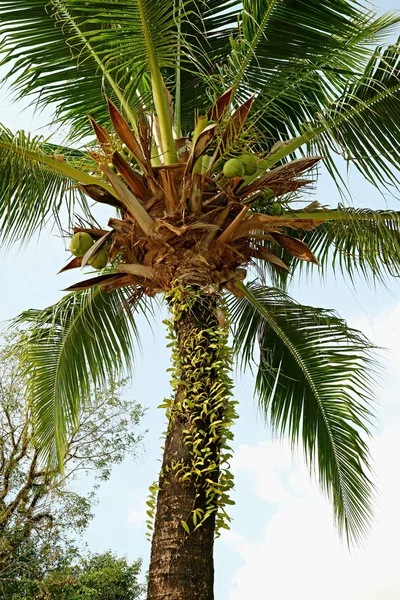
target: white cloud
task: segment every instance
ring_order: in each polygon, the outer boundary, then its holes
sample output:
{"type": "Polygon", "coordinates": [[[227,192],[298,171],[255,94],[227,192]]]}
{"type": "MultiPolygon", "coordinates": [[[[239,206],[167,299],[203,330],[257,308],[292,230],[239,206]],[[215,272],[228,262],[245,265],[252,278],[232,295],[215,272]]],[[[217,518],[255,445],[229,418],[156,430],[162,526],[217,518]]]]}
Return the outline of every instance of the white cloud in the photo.
{"type": "Polygon", "coordinates": [[[379,344],[391,349],[392,366],[388,367],[385,405],[390,407],[390,417],[383,421],[382,431],[372,445],[371,451],[374,461],[375,478],[379,491],[377,510],[371,534],[365,547],[350,554],[334,529],[331,505],[322,497],[316,484],[310,482],[306,467],[301,459],[293,461],[288,444],[261,443],[256,446],[241,446],[237,452],[233,466],[239,477],[245,476],[250,483],[247,509],[251,510],[251,493],[266,502],[266,508],[275,510],[267,522],[260,522],[261,540],[254,543],[234,530],[226,533],[222,538],[244,561],[234,577],[228,596],[229,600],[263,600],[268,597],[277,600],[338,600],[400,600],[400,576],[398,546],[400,535],[400,479],[398,461],[400,454],[400,407],[397,374],[400,363],[400,303],[382,315],[378,315],[371,323],[362,318],[357,324],[379,344]]]}
{"type": "Polygon", "coordinates": [[[148,508],[146,504],[146,497],[141,497],[136,501],[134,506],[128,510],[128,523],[132,524],[138,529],[144,526],[147,518],[148,518],[146,512],[148,508]]]}
{"type": "MultiPolygon", "coordinates": [[[[255,448],[243,447],[238,450],[237,471],[245,467],[245,460],[249,460],[254,478],[255,493],[267,501],[269,485],[274,491],[274,501],[279,497],[279,508],[263,527],[263,538],[260,543],[252,544],[233,530],[223,537],[241,557],[244,563],[235,576],[228,600],[261,600],[267,597],[282,600],[305,598],[309,600],[320,600],[322,591],[324,600],[335,600],[339,597],[343,600],[398,600],[400,596],[400,573],[398,567],[398,540],[400,536],[400,517],[398,506],[400,487],[396,462],[400,447],[400,423],[383,433],[375,443],[374,454],[380,494],[375,524],[367,546],[351,555],[340,541],[333,524],[331,507],[321,495],[316,485],[311,484],[305,466],[293,462],[287,471],[285,480],[278,485],[277,481],[281,480],[280,461],[274,462],[276,451],[271,444],[261,444],[255,448]],[[269,468],[263,473],[264,464],[269,464],[269,468]],[[276,491],[280,485],[281,489],[277,496],[276,491]]],[[[282,454],[290,455],[288,446],[282,454]]]]}

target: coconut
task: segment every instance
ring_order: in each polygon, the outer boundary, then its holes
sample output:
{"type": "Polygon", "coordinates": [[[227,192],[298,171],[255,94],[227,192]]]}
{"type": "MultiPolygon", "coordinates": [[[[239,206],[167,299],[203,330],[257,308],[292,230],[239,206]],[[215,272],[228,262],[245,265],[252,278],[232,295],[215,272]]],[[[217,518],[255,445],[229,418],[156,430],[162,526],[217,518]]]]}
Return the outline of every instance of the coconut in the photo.
{"type": "Polygon", "coordinates": [[[92,266],[93,268],[98,269],[102,269],[107,265],[108,261],[108,256],[106,251],[102,248],[97,252],[88,260],[88,264],[92,266]]]}
{"type": "Polygon", "coordinates": [[[239,158],[239,160],[243,163],[245,172],[245,175],[253,175],[256,173],[257,169],[257,159],[255,155],[248,153],[243,153],[239,158]]]}
{"type": "Polygon", "coordinates": [[[245,173],[245,168],[243,164],[240,160],[235,158],[230,159],[224,164],[223,171],[224,176],[228,178],[239,177],[243,177],[245,173]]]}
{"type": "Polygon", "coordinates": [[[77,257],[83,257],[86,252],[90,249],[94,242],[92,238],[88,233],[84,232],[78,232],[73,235],[70,244],[69,249],[72,254],[77,257]]]}

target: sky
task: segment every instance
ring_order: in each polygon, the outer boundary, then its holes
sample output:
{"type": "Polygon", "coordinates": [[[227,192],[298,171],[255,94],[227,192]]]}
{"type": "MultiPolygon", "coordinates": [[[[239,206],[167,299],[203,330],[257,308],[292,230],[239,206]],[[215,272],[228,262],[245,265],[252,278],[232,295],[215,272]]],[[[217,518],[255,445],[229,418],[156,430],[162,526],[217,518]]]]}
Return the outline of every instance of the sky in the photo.
{"type": "MultiPolygon", "coordinates": [[[[385,370],[376,399],[378,420],[371,446],[378,495],[374,524],[366,544],[350,554],[339,538],[334,526],[331,507],[307,473],[300,453],[293,456],[286,441],[272,440],[271,431],[258,410],[253,394],[253,380],[250,374],[235,373],[235,396],[239,403],[239,419],[235,427],[234,457],[232,467],[236,482],[231,530],[216,541],[216,600],[261,600],[267,597],[279,600],[307,599],[342,600],[400,600],[400,571],[398,567],[398,540],[400,536],[400,513],[398,506],[400,483],[398,460],[400,453],[400,383],[398,379],[400,364],[400,286],[392,280],[387,288],[372,289],[361,281],[353,288],[341,278],[331,275],[322,283],[317,272],[292,286],[290,294],[299,301],[321,307],[334,308],[353,326],[360,329],[383,350],[378,354],[385,370]]],[[[140,456],[115,468],[111,479],[100,488],[98,505],[85,539],[92,550],[102,551],[109,548],[132,559],[142,556],[147,569],[150,546],[145,537],[145,503],[149,486],[158,476],[165,419],[161,410],[156,408],[169,393],[168,374],[169,358],[164,337],[163,314],[159,314],[152,332],[142,317],[137,317],[142,334],[143,350],[137,356],[132,386],[125,393],[149,408],[140,429],[148,429],[140,456]]],[[[74,273],[56,274],[68,257],[63,241],[47,229],[39,240],[35,240],[21,252],[12,251],[0,256],[2,291],[0,295],[0,321],[4,322],[28,308],[43,308],[57,301],[64,294],[61,290],[77,280],[74,273]]],[[[49,113],[34,114],[32,106],[16,103],[5,92],[0,100],[0,119],[6,127],[48,132],[49,113]]],[[[363,181],[356,171],[349,171],[349,182],[355,206],[400,208],[398,199],[382,195],[363,181]]],[[[339,200],[337,189],[322,171],[314,197],[323,204],[336,205],[339,200]]],[[[381,9],[396,8],[396,0],[377,3],[381,9]]]]}

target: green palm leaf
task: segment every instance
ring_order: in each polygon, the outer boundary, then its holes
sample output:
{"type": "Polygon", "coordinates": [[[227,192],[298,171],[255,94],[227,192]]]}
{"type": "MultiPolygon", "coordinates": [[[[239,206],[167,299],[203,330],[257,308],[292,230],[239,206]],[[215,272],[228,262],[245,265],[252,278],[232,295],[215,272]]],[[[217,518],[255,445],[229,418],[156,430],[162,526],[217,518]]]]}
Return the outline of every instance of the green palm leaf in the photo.
{"type": "MultiPolygon", "coordinates": [[[[316,229],[304,233],[302,239],[316,256],[321,264],[320,274],[325,277],[327,267],[332,266],[334,271],[350,277],[353,282],[356,275],[363,277],[368,282],[385,282],[391,276],[400,277],[399,257],[400,253],[400,213],[396,211],[374,211],[366,209],[359,209],[339,207],[338,220],[328,220],[320,225],[316,229]]],[[[298,264],[302,261],[292,260],[291,270],[306,266],[298,264]]]]}
{"type": "Polygon", "coordinates": [[[222,95],[229,86],[229,81],[221,77],[220,66],[225,64],[227,58],[231,52],[231,38],[236,34],[238,21],[241,11],[241,4],[235,0],[209,0],[205,2],[199,2],[192,0],[184,3],[186,8],[181,22],[182,42],[182,54],[191,56],[193,60],[192,64],[183,63],[181,71],[181,83],[182,123],[184,132],[189,134],[193,129],[194,115],[196,111],[200,114],[206,114],[212,102],[222,95]]]}
{"type": "Polygon", "coordinates": [[[330,148],[334,144],[348,162],[354,164],[361,173],[374,185],[398,185],[397,170],[400,166],[399,138],[400,130],[400,47],[399,42],[384,50],[378,48],[357,81],[349,83],[341,97],[330,106],[320,118],[321,125],[317,126],[318,118],[312,127],[318,135],[312,137],[311,146],[326,155],[330,150],[330,158],[325,161],[331,173],[336,171],[330,148]]]}
{"type": "Polygon", "coordinates": [[[335,514],[340,530],[344,531],[349,541],[362,537],[371,518],[371,502],[372,486],[369,476],[369,455],[365,438],[372,416],[370,406],[372,395],[371,367],[375,365],[369,354],[371,346],[362,334],[350,328],[333,312],[297,304],[281,291],[252,284],[240,287],[246,297],[241,300],[235,298],[229,301],[232,320],[235,325],[235,348],[242,361],[242,366],[251,365],[255,358],[255,346],[258,339],[260,356],[256,379],[256,392],[259,403],[277,433],[281,435],[287,433],[293,445],[301,441],[310,470],[316,470],[321,487],[333,502],[335,514]]]}
{"type": "Polygon", "coordinates": [[[104,92],[118,102],[107,79],[102,82],[102,71],[95,57],[83,43],[74,45],[74,52],[69,43],[71,30],[55,20],[54,15],[55,5],[45,0],[15,0],[3,3],[0,15],[0,35],[2,39],[0,47],[2,56],[0,64],[7,65],[8,71],[5,80],[12,80],[17,97],[32,95],[38,99],[39,106],[54,105],[56,113],[56,121],[72,125],[75,139],[92,133],[86,116],[88,112],[99,122],[105,124],[110,121],[104,99],[104,92]]]}
{"type": "Polygon", "coordinates": [[[70,135],[76,139],[92,133],[86,116],[89,112],[96,120],[106,126],[110,122],[104,95],[111,97],[127,111],[130,118],[134,120],[133,109],[138,104],[137,90],[143,93],[147,103],[151,102],[151,93],[142,74],[149,72],[149,58],[145,36],[146,32],[138,8],[143,8],[150,33],[151,43],[160,67],[174,67],[176,60],[176,20],[173,1],[157,3],[146,0],[109,1],[95,0],[90,3],[77,0],[30,0],[15,0],[3,3],[0,18],[0,36],[4,38],[0,47],[3,57],[0,64],[11,64],[6,77],[15,80],[14,87],[20,97],[32,94],[38,97],[39,105],[56,104],[56,120],[73,126],[70,135]]]}
{"type": "Polygon", "coordinates": [[[76,425],[80,407],[90,396],[91,391],[104,385],[108,378],[131,368],[133,357],[134,342],[138,342],[139,336],[132,309],[124,308],[123,304],[128,301],[130,292],[126,289],[105,293],[98,288],[67,295],[55,305],[43,310],[28,310],[14,320],[13,325],[25,328],[25,335],[16,351],[20,352],[29,384],[29,392],[36,424],[36,435],[45,459],[52,461],[56,455],[61,468],[63,461],[67,432],[76,425]]]}
{"type": "Polygon", "coordinates": [[[295,272],[305,269],[311,273],[316,273],[325,278],[330,267],[336,275],[339,271],[344,276],[348,276],[354,284],[356,276],[361,277],[369,283],[385,283],[389,277],[400,277],[399,257],[400,253],[400,212],[387,210],[383,211],[345,207],[339,205],[338,210],[320,210],[316,212],[295,212],[292,217],[309,218],[321,223],[311,231],[297,232],[297,237],[304,241],[321,265],[317,268],[310,263],[296,259],[285,250],[267,240],[263,242],[264,246],[278,255],[289,268],[289,272],[278,270],[272,265],[260,260],[255,261],[259,274],[266,280],[271,281],[274,286],[284,289],[295,272]]]}
{"type": "Polygon", "coordinates": [[[254,20],[252,10],[247,17],[248,25],[243,31],[243,37],[247,42],[240,45],[247,50],[240,70],[245,77],[241,87],[245,95],[250,88],[257,96],[254,108],[259,110],[256,130],[268,135],[271,145],[280,139],[286,139],[301,134],[303,123],[309,121],[343,90],[344,86],[363,71],[375,45],[383,42],[399,23],[399,16],[388,14],[376,17],[374,12],[352,2],[316,2],[309,6],[309,11],[304,9],[304,5],[288,0],[260,3],[260,12],[254,20]]]}
{"type": "MultiPolygon", "coordinates": [[[[231,57],[235,70],[235,80],[240,83],[243,77],[250,83],[260,85],[260,80],[256,76],[256,71],[262,78],[275,72],[278,63],[280,70],[300,65],[304,60],[326,58],[328,53],[339,55],[343,51],[342,40],[356,37],[359,32],[357,26],[363,13],[358,2],[343,2],[339,0],[311,0],[307,5],[307,11],[303,3],[292,0],[268,0],[264,1],[244,0],[243,6],[241,30],[235,41],[236,48],[231,57]]],[[[350,46],[347,60],[350,64],[354,62],[354,55],[350,46]]]]}
{"type": "Polygon", "coordinates": [[[324,111],[315,115],[313,121],[301,125],[302,134],[298,136],[276,151],[263,162],[263,167],[269,168],[307,143],[312,151],[323,155],[326,166],[334,179],[342,181],[337,165],[333,158],[332,145],[336,148],[349,163],[353,163],[369,182],[378,187],[398,186],[397,170],[400,166],[400,154],[397,147],[400,124],[400,47],[398,43],[385,50],[377,49],[362,75],[355,80],[351,80],[342,94],[326,106],[324,111]]]}
{"type": "Polygon", "coordinates": [[[34,233],[40,232],[51,217],[59,225],[59,217],[61,209],[66,210],[70,221],[77,206],[82,210],[84,216],[90,217],[90,212],[84,196],[74,185],[78,182],[90,183],[98,180],[81,169],[93,169],[93,163],[84,153],[48,143],[39,136],[31,136],[22,131],[15,134],[0,125],[0,242],[12,244],[19,240],[23,244],[27,243],[34,233]]]}

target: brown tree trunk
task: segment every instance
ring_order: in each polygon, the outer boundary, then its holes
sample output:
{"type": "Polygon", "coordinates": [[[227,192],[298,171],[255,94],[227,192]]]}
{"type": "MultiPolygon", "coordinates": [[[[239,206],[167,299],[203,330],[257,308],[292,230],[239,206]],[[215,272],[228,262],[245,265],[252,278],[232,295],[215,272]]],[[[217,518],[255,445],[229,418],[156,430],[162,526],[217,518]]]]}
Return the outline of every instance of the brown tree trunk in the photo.
{"type": "MultiPolygon", "coordinates": [[[[214,596],[213,588],[214,580],[213,552],[215,525],[215,513],[211,514],[197,530],[193,531],[193,508],[207,509],[202,477],[187,477],[184,482],[171,466],[178,464],[189,466],[191,462],[191,449],[184,432],[195,423],[195,427],[207,430],[207,424],[204,419],[193,420],[193,414],[187,409],[175,411],[176,404],[182,403],[183,394],[190,398],[190,390],[195,389],[194,376],[190,366],[186,369],[181,368],[174,401],[170,411],[171,415],[165,443],[163,462],[160,478],[152,546],[147,600],[213,600],[214,596]],[[188,523],[191,533],[187,536],[181,522],[188,523]]],[[[178,365],[188,357],[188,343],[200,332],[218,331],[218,322],[216,316],[216,298],[212,296],[202,295],[177,317],[175,312],[174,330],[178,355],[178,365]]],[[[209,346],[213,344],[206,334],[202,336],[204,352],[197,356],[195,363],[197,376],[205,368],[209,373],[217,351],[209,346]]],[[[213,446],[213,460],[218,463],[218,441],[213,446]]],[[[214,481],[218,481],[218,470],[210,474],[214,481]]]]}

